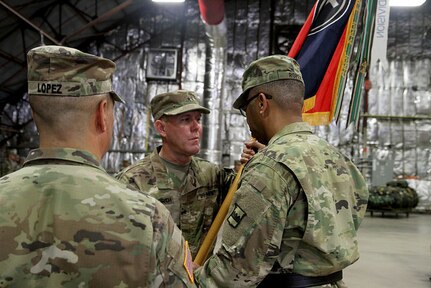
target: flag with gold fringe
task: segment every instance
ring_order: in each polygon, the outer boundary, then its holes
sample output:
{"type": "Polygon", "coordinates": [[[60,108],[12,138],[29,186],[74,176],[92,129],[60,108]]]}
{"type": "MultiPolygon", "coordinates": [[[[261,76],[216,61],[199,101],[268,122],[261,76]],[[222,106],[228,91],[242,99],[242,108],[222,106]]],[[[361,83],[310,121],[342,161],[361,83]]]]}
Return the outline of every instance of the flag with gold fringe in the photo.
{"type": "MultiPolygon", "coordinates": [[[[334,116],[338,117],[341,107],[347,78],[352,69],[351,60],[353,52],[357,43],[356,38],[371,37],[373,32],[363,33],[370,28],[362,25],[361,11],[376,0],[318,0],[313,7],[287,56],[289,56],[296,59],[300,65],[305,84],[305,91],[303,113],[303,119],[312,125],[327,125],[333,120],[334,116]],[[359,24],[363,28],[360,35],[357,35],[359,24]]],[[[359,73],[352,73],[357,77],[366,76],[359,73]]],[[[363,55],[361,62],[365,60],[368,56],[363,55]]],[[[361,69],[364,62],[358,65],[361,69]]],[[[360,84],[361,80],[354,82],[360,84]]],[[[357,98],[354,103],[358,103],[357,98]]],[[[353,66],[358,69],[357,65],[353,66]]]]}
{"type": "Polygon", "coordinates": [[[361,24],[362,29],[359,40],[358,51],[353,57],[352,63],[353,68],[352,69],[354,73],[353,82],[352,96],[350,100],[349,111],[346,126],[353,122],[358,129],[360,109],[362,100],[362,96],[364,93],[364,85],[365,79],[368,73],[371,58],[372,42],[375,29],[375,21],[377,6],[377,0],[368,0],[363,10],[361,24]]]}

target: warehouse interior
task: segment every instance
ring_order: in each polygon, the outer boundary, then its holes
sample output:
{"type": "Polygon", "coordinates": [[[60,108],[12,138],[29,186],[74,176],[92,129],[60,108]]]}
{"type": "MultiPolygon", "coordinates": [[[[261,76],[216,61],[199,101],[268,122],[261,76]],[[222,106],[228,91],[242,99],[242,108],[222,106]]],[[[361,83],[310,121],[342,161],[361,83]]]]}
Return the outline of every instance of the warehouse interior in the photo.
{"type": "MultiPolygon", "coordinates": [[[[251,136],[245,119],[231,104],[241,93],[241,77],[247,65],[260,57],[275,54],[287,54],[315,2],[310,0],[240,0],[208,1],[208,14],[204,16],[197,0],[187,0],[181,3],[157,3],[150,0],[64,0],[58,1],[0,0],[0,167],[6,167],[5,162],[14,161],[14,169],[18,169],[30,150],[38,147],[38,132],[33,122],[27,94],[27,51],[41,45],[65,45],[113,60],[118,65],[113,81],[115,91],[125,99],[126,105],[116,105],[114,131],[112,146],[103,160],[103,166],[109,173],[113,174],[142,158],[162,142],[154,130],[148,103],[155,95],[172,90],[183,89],[196,91],[201,97],[202,104],[211,109],[211,114],[203,119],[202,157],[225,167],[233,167],[234,161],[239,159],[244,142],[251,136]]],[[[387,58],[369,67],[368,76],[372,86],[363,93],[359,122],[355,125],[348,122],[348,99],[352,92],[351,83],[347,81],[343,105],[338,121],[314,127],[314,132],[338,148],[355,163],[364,175],[377,203],[371,206],[359,234],[361,259],[345,272],[345,283],[353,287],[430,287],[431,267],[431,25],[431,0],[417,7],[390,7],[387,41],[387,58]],[[409,193],[402,205],[385,210],[379,204],[390,193],[409,193]]],[[[2,169],[0,176],[10,172],[2,169]]]]}

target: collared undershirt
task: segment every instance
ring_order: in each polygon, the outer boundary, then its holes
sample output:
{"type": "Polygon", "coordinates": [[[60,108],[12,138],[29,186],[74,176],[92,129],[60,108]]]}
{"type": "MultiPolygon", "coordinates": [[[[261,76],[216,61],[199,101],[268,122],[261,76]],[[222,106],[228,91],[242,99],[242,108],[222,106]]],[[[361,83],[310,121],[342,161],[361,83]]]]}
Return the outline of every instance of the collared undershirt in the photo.
{"type": "Polygon", "coordinates": [[[168,174],[172,179],[177,189],[181,187],[184,181],[190,166],[191,161],[188,163],[184,165],[178,165],[160,157],[167,170],[168,174]]]}

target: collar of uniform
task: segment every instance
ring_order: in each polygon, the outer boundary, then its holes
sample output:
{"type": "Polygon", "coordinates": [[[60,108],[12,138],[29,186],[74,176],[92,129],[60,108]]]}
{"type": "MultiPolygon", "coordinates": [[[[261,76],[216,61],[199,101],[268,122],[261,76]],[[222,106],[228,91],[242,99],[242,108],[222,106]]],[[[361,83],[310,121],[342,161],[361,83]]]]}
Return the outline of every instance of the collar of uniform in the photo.
{"type": "Polygon", "coordinates": [[[162,146],[158,146],[152,153],[150,156],[150,160],[152,163],[151,168],[152,166],[153,170],[154,176],[157,182],[157,188],[160,190],[170,189],[174,189],[174,184],[171,178],[167,176],[167,170],[165,166],[162,161],[161,157],[159,156],[159,152],[162,146]]]}
{"type": "Polygon", "coordinates": [[[97,159],[94,155],[87,151],[70,148],[41,148],[30,151],[23,165],[27,165],[33,161],[42,160],[59,160],[72,162],[86,165],[95,167],[101,170],[105,171],[100,165],[99,161],[97,159]]]}
{"type": "MultiPolygon", "coordinates": [[[[157,180],[157,187],[160,189],[175,189],[174,184],[171,178],[166,176],[168,175],[167,170],[162,161],[161,157],[159,156],[159,152],[162,146],[158,146],[152,153],[150,157],[152,163],[152,167],[159,167],[159,169],[154,169],[154,173],[157,180]]],[[[195,183],[195,188],[201,187],[200,178],[195,171],[198,171],[198,165],[195,157],[193,155],[190,165],[189,172],[186,177],[188,177],[191,169],[193,175],[197,175],[197,183],[195,183]]]]}
{"type": "Polygon", "coordinates": [[[268,144],[269,145],[273,143],[279,138],[285,135],[291,134],[302,133],[313,133],[311,127],[308,123],[304,122],[298,122],[287,125],[273,136],[270,140],[268,144]]]}

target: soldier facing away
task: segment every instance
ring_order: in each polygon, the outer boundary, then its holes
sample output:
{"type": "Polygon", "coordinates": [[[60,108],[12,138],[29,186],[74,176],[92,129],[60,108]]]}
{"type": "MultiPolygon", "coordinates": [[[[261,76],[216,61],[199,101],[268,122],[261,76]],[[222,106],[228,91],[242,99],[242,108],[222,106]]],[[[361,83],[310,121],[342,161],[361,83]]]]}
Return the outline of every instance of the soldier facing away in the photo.
{"type": "Polygon", "coordinates": [[[41,46],[28,52],[28,92],[34,119],[40,135],[40,148],[30,152],[21,170],[0,178],[0,284],[10,287],[194,287],[190,259],[190,253],[180,231],[174,223],[167,209],[154,198],[130,189],[108,175],[99,162],[110,146],[114,120],[114,101],[124,102],[112,89],[111,77],[116,65],[112,61],[70,48],[59,46],[41,46]]]}
{"type": "Polygon", "coordinates": [[[242,177],[226,218],[221,228],[213,255],[195,273],[198,283],[204,287],[287,287],[345,287],[341,271],[359,258],[357,232],[366,210],[368,192],[364,178],[352,162],[333,147],[313,134],[310,126],[302,121],[304,85],[299,66],[294,59],[284,56],[275,55],[256,60],[243,72],[243,92],[232,105],[245,115],[253,137],[267,146],[259,151],[245,166],[242,177]]]}
{"type": "Polygon", "coordinates": [[[195,256],[229,187],[236,173],[231,169],[222,169],[217,165],[196,156],[200,150],[200,139],[202,134],[201,113],[209,114],[209,110],[199,104],[197,95],[193,91],[181,90],[158,94],[151,101],[151,112],[153,116],[155,128],[162,138],[162,146],[158,147],[148,156],[125,169],[117,175],[118,179],[142,191],[147,191],[163,203],[170,211],[175,222],[182,231],[185,239],[190,243],[190,247],[193,257],[195,256]]]}

